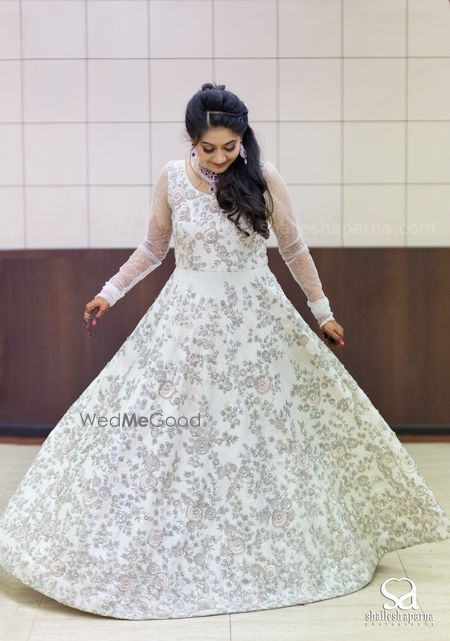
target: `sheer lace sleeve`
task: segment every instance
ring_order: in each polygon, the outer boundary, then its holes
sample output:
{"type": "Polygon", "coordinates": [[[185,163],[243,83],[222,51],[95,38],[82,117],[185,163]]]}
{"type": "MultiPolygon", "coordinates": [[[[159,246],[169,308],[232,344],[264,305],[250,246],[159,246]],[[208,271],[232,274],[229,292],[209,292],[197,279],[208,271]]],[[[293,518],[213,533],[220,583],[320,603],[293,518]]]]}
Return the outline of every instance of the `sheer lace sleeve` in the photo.
{"type": "Polygon", "coordinates": [[[160,265],[168,252],[172,231],[171,209],[168,202],[168,170],[166,164],[161,171],[154,186],[146,234],[145,238],[120,268],[118,272],[109,279],[97,295],[107,300],[112,306],[121,298],[135,285],[160,265]]]}
{"type": "Polygon", "coordinates": [[[264,167],[264,173],[274,202],[273,221],[273,229],[278,241],[278,249],[296,282],[300,285],[307,298],[307,303],[311,311],[321,327],[328,321],[334,319],[328,299],[324,294],[318,272],[298,224],[288,188],[284,180],[273,163],[265,160],[264,167]]]}

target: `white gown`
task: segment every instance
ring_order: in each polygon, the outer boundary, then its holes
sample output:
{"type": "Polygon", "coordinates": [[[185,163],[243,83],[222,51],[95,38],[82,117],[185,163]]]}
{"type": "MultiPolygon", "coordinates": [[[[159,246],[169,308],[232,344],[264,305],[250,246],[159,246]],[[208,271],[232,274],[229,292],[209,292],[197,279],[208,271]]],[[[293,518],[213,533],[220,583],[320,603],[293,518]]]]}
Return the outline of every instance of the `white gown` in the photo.
{"type": "MultiPolygon", "coordinates": [[[[323,600],[356,591],[370,582],[380,558],[392,550],[450,538],[450,521],[404,447],[352,376],[291,304],[268,265],[266,239],[254,232],[245,237],[219,208],[216,197],[197,190],[188,179],[184,160],[171,160],[163,168],[154,189],[147,236],[116,275],[105,284],[101,294],[113,304],[164,259],[173,235],[176,267],[152,305],[110,361],[70,407],[42,445],[0,518],[0,565],[20,581],[68,606],[110,617],[129,619],[175,618],[257,610],[323,600]]],[[[308,248],[298,228],[286,185],[274,165],[267,161],[262,166],[275,202],[274,221],[280,252],[303,290],[319,326],[333,317],[308,248]]]]}

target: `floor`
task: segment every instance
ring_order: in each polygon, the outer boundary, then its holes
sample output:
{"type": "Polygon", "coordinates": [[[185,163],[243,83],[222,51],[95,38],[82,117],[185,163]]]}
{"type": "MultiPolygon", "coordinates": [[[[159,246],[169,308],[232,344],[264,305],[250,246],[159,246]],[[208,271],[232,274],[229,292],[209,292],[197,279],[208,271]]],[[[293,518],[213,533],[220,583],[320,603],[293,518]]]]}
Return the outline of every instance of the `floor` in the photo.
{"type": "MultiPolygon", "coordinates": [[[[448,641],[450,624],[450,540],[433,544],[425,544],[389,553],[382,560],[371,583],[359,591],[340,597],[310,604],[246,613],[154,621],[125,621],[105,618],[70,608],[26,586],[0,569],[0,641],[112,641],[132,639],[136,641],[290,641],[340,640],[375,641],[422,639],[428,641],[448,641]],[[390,602],[380,592],[381,582],[390,577],[400,578],[404,576],[411,578],[416,585],[419,610],[394,610],[403,613],[425,613],[435,621],[404,623],[367,623],[366,616],[370,611],[381,612],[383,603],[390,602]]],[[[426,442],[409,442],[404,445],[413,458],[444,509],[450,515],[450,443],[426,442]]],[[[5,506],[38,450],[40,445],[4,444],[0,445],[0,511],[5,506]]],[[[405,594],[404,588],[396,594],[405,594]]]]}

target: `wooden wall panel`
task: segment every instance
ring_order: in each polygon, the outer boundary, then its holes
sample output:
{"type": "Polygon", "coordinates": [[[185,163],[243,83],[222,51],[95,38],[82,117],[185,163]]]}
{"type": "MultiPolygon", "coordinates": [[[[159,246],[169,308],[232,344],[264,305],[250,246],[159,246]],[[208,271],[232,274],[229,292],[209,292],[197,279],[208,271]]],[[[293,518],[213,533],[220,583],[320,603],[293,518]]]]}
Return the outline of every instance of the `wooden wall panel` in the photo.
{"type": "MultiPolygon", "coordinates": [[[[84,306],[128,257],[132,250],[50,250],[0,251],[0,434],[45,436],[112,357],[155,299],[175,266],[172,248],[162,265],[137,285],[109,311],[95,334],[88,339],[82,320],[84,306]]],[[[449,385],[450,381],[448,328],[450,324],[449,284],[450,280],[450,248],[312,248],[311,252],[336,318],[345,330],[345,347],[334,352],[391,426],[402,425],[450,425],[449,385]]],[[[303,317],[321,337],[321,332],[306,303],[306,299],[298,284],[294,281],[276,249],[268,249],[270,266],[288,296],[303,317]]]]}

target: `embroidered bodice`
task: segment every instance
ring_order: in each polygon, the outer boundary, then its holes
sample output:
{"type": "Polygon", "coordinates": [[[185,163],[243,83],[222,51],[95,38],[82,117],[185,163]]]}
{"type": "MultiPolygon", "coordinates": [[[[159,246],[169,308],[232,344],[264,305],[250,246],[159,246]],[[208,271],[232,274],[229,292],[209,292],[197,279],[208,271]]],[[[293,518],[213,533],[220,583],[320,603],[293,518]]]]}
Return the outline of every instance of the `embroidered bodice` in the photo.
{"type": "MultiPolygon", "coordinates": [[[[249,236],[238,230],[235,225],[220,208],[215,195],[200,191],[191,182],[186,170],[184,159],[168,161],[161,170],[153,189],[153,194],[145,238],[115,275],[110,278],[98,294],[112,305],[129,291],[132,287],[160,265],[168,252],[173,237],[176,265],[181,268],[204,271],[235,271],[268,265],[266,239],[254,230],[243,215],[239,221],[240,226],[249,232],[249,236]]],[[[274,204],[272,227],[278,241],[278,249],[293,276],[306,295],[308,304],[320,326],[333,318],[328,299],[324,294],[316,267],[300,229],[287,185],[273,163],[267,160],[260,163],[267,182],[274,204]]],[[[270,203],[265,191],[266,203],[270,203]]]]}

